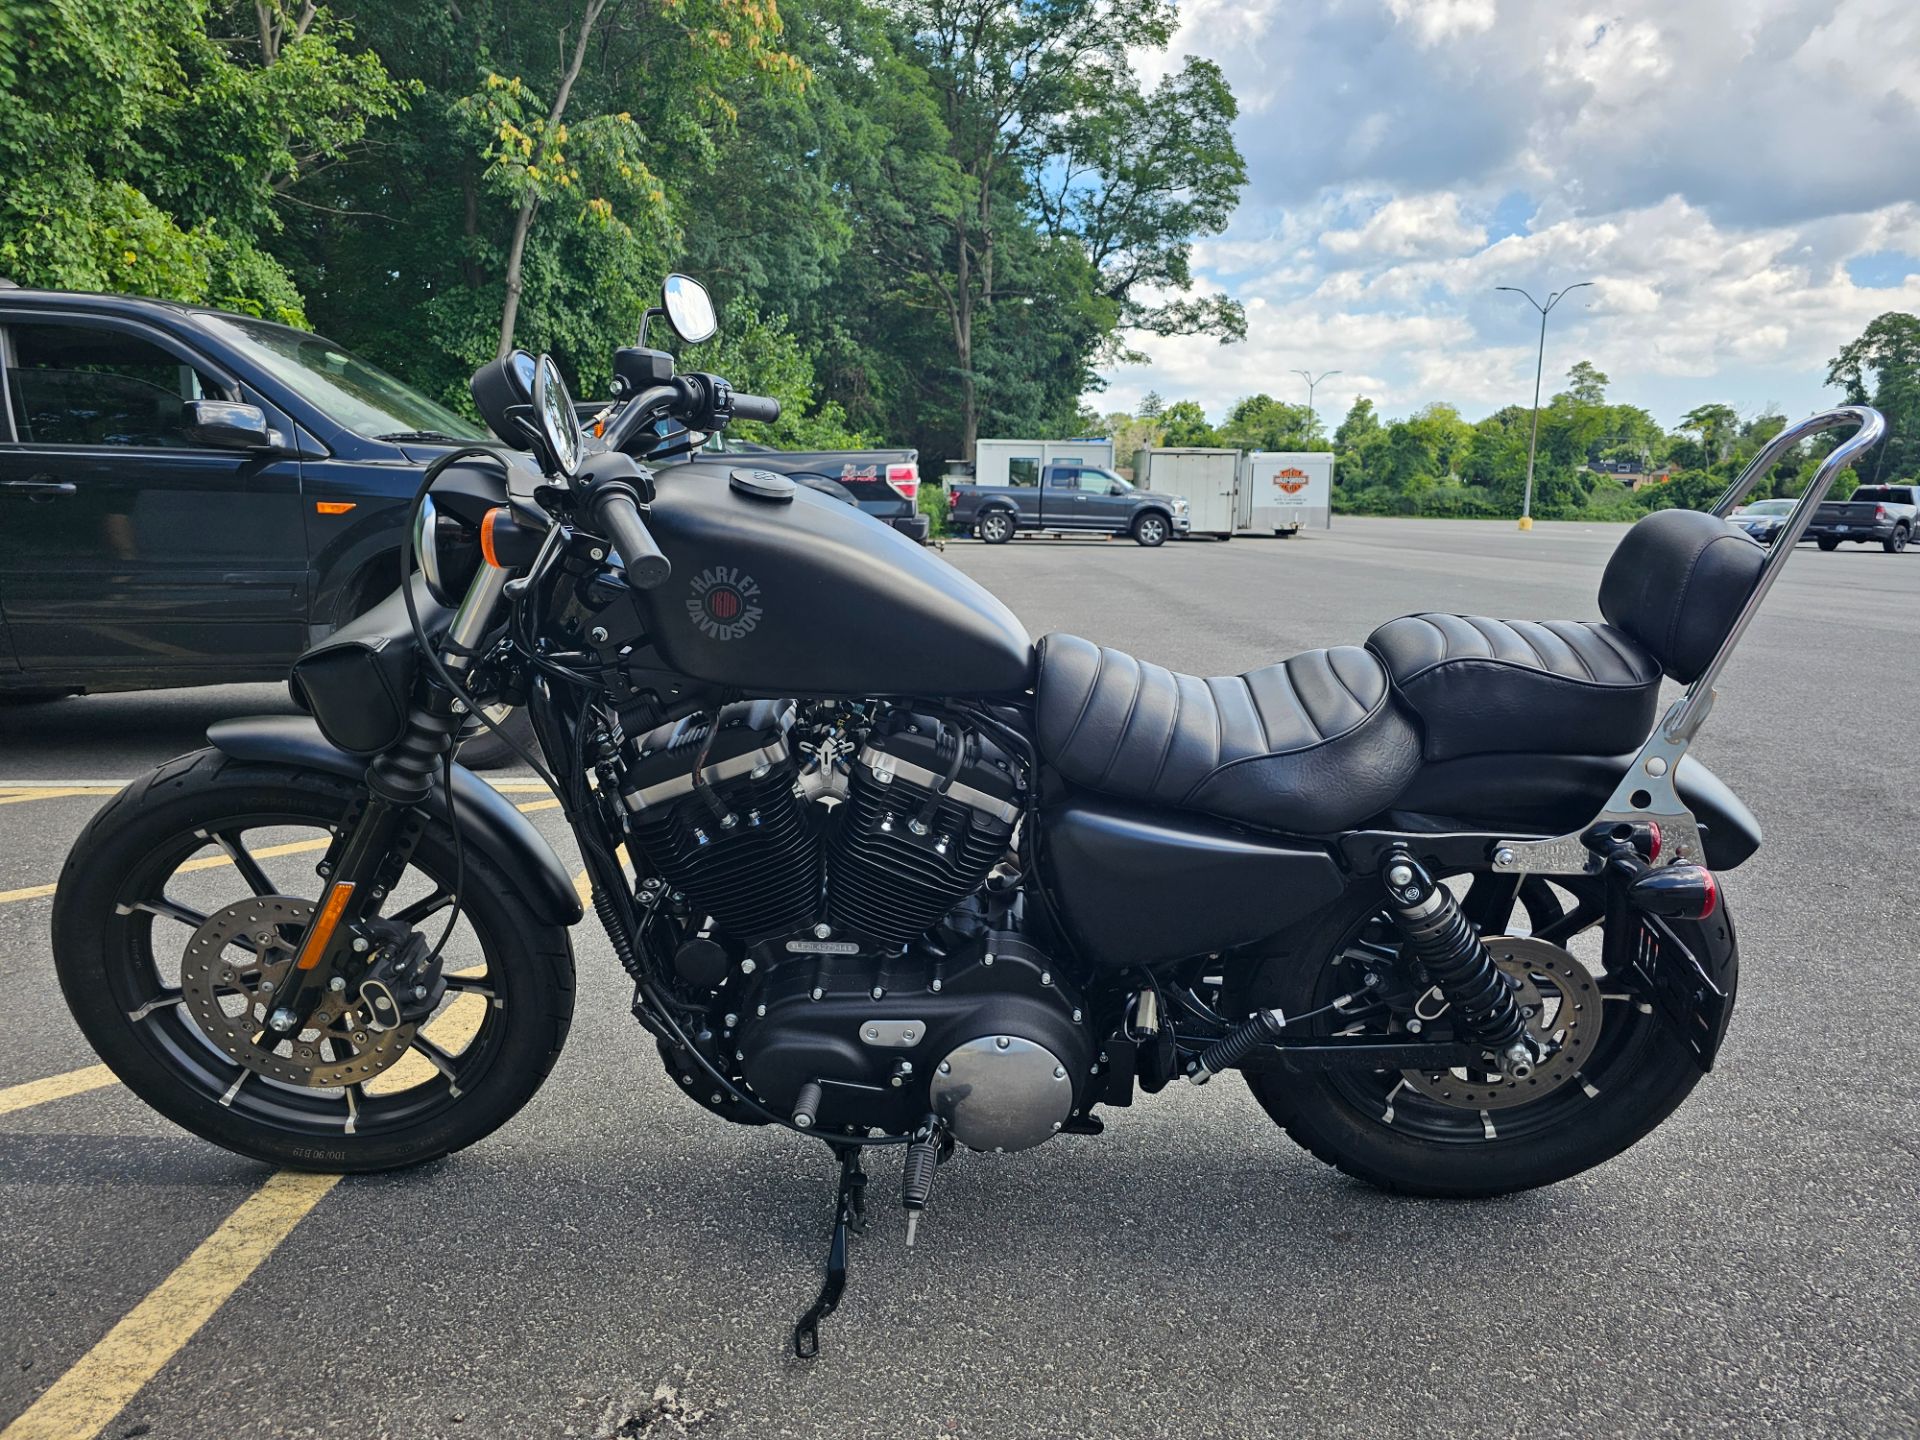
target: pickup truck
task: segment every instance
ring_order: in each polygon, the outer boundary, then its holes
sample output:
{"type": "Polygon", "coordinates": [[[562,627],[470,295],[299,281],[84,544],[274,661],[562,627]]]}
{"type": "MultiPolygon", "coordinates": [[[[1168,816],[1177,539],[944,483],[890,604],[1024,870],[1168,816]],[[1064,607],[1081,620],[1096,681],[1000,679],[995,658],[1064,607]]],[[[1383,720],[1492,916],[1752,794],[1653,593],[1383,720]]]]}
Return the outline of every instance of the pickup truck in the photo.
{"type": "Polygon", "coordinates": [[[1185,498],[1136,488],[1109,469],[1082,464],[1048,464],[1037,476],[999,486],[956,481],[948,486],[949,528],[958,533],[975,533],[985,544],[1004,544],[1020,531],[1063,534],[1092,533],[1130,536],[1148,549],[1163,544],[1170,536],[1187,534],[1190,526],[1185,498]]]}
{"type": "Polygon", "coordinates": [[[709,440],[705,448],[714,453],[750,455],[754,466],[789,476],[797,482],[834,495],[922,544],[928,543],[930,520],[916,508],[920,481],[916,449],[802,452],[781,450],[723,435],[709,440]]]}
{"type": "Polygon", "coordinates": [[[1860,486],[1847,501],[1824,501],[1818,508],[1803,538],[1816,540],[1822,551],[1833,551],[1844,541],[1861,543],[1877,539],[1888,554],[1904,551],[1915,529],[1920,527],[1920,504],[1915,503],[1917,486],[1910,484],[1860,486]]]}

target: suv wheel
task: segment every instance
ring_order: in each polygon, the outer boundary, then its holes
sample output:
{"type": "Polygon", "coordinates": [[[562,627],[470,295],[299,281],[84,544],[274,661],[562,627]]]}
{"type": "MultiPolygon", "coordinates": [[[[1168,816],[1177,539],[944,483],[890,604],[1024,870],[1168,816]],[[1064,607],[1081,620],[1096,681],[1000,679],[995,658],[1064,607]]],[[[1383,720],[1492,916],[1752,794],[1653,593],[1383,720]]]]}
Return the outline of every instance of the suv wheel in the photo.
{"type": "Polygon", "coordinates": [[[1817,543],[1820,550],[1830,552],[1836,549],[1840,543],[1837,537],[1817,537],[1817,543]]]}
{"type": "Polygon", "coordinates": [[[1909,538],[1909,529],[1905,524],[1897,525],[1891,537],[1882,542],[1886,553],[1900,553],[1906,548],[1909,538]]]}
{"type": "Polygon", "coordinates": [[[1013,538],[1015,528],[1012,516],[1006,510],[996,509],[987,512],[980,517],[977,527],[980,539],[986,544],[1003,544],[1013,538]]]}
{"type": "Polygon", "coordinates": [[[1133,537],[1140,546],[1155,549],[1166,541],[1169,531],[1167,518],[1160,512],[1150,511],[1139,516],[1133,526],[1133,537]]]}

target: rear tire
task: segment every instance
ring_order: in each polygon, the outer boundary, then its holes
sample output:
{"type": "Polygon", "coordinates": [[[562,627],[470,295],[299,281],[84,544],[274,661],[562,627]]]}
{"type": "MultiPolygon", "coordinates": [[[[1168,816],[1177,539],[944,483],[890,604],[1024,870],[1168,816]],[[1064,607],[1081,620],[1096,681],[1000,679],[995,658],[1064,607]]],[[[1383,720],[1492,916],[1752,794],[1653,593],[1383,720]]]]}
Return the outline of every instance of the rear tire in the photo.
{"type": "Polygon", "coordinates": [[[1840,542],[1837,538],[1825,537],[1817,537],[1816,542],[1821,551],[1828,552],[1836,550],[1840,542]]]}
{"type": "Polygon", "coordinates": [[[1132,535],[1138,545],[1147,548],[1157,548],[1166,542],[1169,532],[1168,520],[1161,513],[1151,511],[1138,517],[1132,527],[1132,535]]]}
{"type": "MultiPolygon", "coordinates": [[[[1429,1197],[1484,1198],[1556,1183],[1609,1160],[1639,1141],[1674,1111],[1703,1076],[1690,1052],[1659,1018],[1625,1002],[1607,1003],[1600,1047],[1585,1061],[1579,1086],[1570,1081],[1539,1100],[1490,1113],[1445,1107],[1395,1083],[1399,1072],[1327,1071],[1297,1075],[1248,1073],[1248,1082],[1261,1106],[1296,1142],[1327,1164],[1383,1190],[1429,1197]],[[1492,1139],[1480,1128],[1491,1113],[1499,1117],[1492,1139]],[[1439,1123],[1422,1125],[1423,1108],[1439,1123]]],[[[1350,979],[1338,959],[1378,908],[1371,896],[1338,906],[1294,954],[1269,961],[1250,988],[1245,1009],[1274,1006],[1298,1015],[1328,1004],[1350,979]]],[[[1675,924],[1676,933],[1707,965],[1731,998],[1738,982],[1733,924],[1723,901],[1707,922],[1675,924]]],[[[1623,982],[1606,977],[1600,989],[1618,993],[1623,982]]],[[[1314,1028],[1325,1035],[1334,1027],[1322,1019],[1314,1028]]]]}
{"type": "Polygon", "coordinates": [[[1004,544],[1011,540],[1015,532],[1013,517],[1006,510],[994,509],[982,514],[977,523],[977,531],[982,542],[991,545],[1004,544]]]}
{"type": "Polygon", "coordinates": [[[1887,553],[1900,553],[1907,547],[1909,536],[1908,526],[1900,525],[1895,528],[1894,534],[1883,542],[1883,547],[1887,553]]]}
{"type": "MultiPolygon", "coordinates": [[[[357,1115],[344,1096],[267,1079],[229,1060],[180,1003],[154,1001],[168,990],[163,953],[190,934],[175,918],[132,907],[179,879],[181,858],[206,844],[206,835],[286,828],[325,830],[342,822],[356,795],[353,785],[329,774],[241,762],[210,748],[170,762],[120,793],[85,828],[63,867],[52,918],[53,961],[69,1008],[95,1051],[130,1089],[173,1122],[233,1152],[274,1165],[341,1173],[385,1171],[430,1161],[480,1140],[504,1123],[535,1093],[556,1061],[570,1025],[575,985],[567,931],[538,921],[513,875],[466,838],[461,905],[486,969],[466,984],[489,986],[495,998],[483,1006],[472,1035],[451,1058],[454,1073],[428,1071],[408,1088],[359,1095],[357,1115]]],[[[448,892],[457,866],[451,833],[438,821],[426,825],[409,868],[448,892]]],[[[320,887],[304,854],[277,881],[292,890],[295,865],[305,871],[310,896],[320,887]]],[[[413,923],[431,939],[438,935],[440,914],[413,923]]],[[[221,889],[248,894],[238,878],[222,876],[221,889]]]]}

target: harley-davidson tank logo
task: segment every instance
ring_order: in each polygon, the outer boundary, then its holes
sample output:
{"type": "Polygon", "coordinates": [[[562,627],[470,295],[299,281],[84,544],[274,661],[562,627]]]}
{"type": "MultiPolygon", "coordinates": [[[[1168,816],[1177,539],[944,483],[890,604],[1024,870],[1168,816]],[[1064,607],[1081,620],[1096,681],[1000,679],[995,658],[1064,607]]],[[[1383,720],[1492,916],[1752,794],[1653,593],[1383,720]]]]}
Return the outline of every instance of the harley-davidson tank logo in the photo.
{"type": "Polygon", "coordinates": [[[1294,467],[1275,472],[1273,483],[1276,488],[1289,495],[1296,494],[1307,486],[1310,477],[1304,471],[1294,467]]]}
{"type": "Polygon", "coordinates": [[[734,567],[716,566],[702,571],[692,582],[691,593],[686,602],[687,613],[694,624],[709,638],[723,642],[737,639],[753,632],[763,614],[758,583],[752,578],[734,567]]]}

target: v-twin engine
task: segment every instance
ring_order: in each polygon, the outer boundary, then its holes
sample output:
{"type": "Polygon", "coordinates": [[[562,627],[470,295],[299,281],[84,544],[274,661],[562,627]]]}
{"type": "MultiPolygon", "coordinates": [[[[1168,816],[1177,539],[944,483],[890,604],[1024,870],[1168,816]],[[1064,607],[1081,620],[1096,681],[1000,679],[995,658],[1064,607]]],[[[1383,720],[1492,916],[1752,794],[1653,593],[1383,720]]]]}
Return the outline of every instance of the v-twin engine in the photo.
{"type": "MultiPolygon", "coordinates": [[[[804,1127],[910,1130],[931,1111],[941,1115],[961,1142],[980,1149],[1017,1149],[1044,1141],[1081,1109],[1094,1047],[1080,1001],[1047,955],[1021,932],[1015,843],[1025,781],[1016,762],[982,727],[900,707],[801,707],[793,701],[750,701],[652,731],[631,745],[623,787],[630,842],[657,876],[654,903],[672,923],[671,965],[680,993],[708,1008],[712,1059],[764,1104],[804,1127]]],[[[676,1062],[676,1078],[721,1114],[736,1108],[676,1062]]]]}

